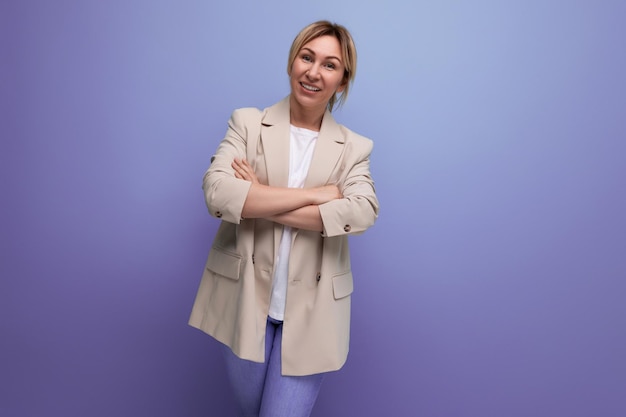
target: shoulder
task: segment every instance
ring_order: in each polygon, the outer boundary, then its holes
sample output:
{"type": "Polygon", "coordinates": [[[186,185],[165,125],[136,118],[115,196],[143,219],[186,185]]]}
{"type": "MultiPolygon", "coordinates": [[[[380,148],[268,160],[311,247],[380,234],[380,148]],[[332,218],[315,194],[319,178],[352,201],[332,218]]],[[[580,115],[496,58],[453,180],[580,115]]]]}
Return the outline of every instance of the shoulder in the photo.
{"type": "Polygon", "coordinates": [[[246,136],[249,130],[254,130],[260,127],[263,112],[256,108],[249,107],[245,108],[240,108],[233,111],[228,122],[228,127],[242,136],[246,136]]]}
{"type": "Polygon", "coordinates": [[[239,108],[234,110],[231,115],[230,120],[236,125],[244,125],[251,122],[260,121],[263,111],[257,108],[251,107],[244,108],[239,108]]]}
{"type": "Polygon", "coordinates": [[[374,142],[369,138],[359,134],[355,132],[343,125],[339,124],[339,127],[345,140],[345,143],[350,145],[354,150],[369,156],[373,148],[374,142]]]}
{"type": "Polygon", "coordinates": [[[257,122],[261,120],[266,122],[265,118],[270,125],[280,120],[273,120],[279,118],[289,117],[289,96],[272,105],[263,109],[252,107],[239,108],[233,111],[231,118],[232,119],[245,122],[250,121],[257,122]]]}

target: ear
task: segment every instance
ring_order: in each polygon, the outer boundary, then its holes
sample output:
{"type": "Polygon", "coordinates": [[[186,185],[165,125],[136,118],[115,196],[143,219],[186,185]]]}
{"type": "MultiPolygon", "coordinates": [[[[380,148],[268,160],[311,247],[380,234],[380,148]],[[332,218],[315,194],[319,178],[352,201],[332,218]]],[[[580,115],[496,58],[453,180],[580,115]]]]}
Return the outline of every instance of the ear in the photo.
{"type": "Polygon", "coordinates": [[[340,93],[344,91],[346,87],[348,81],[346,80],[342,82],[338,88],[337,87],[336,93],[340,93]]]}

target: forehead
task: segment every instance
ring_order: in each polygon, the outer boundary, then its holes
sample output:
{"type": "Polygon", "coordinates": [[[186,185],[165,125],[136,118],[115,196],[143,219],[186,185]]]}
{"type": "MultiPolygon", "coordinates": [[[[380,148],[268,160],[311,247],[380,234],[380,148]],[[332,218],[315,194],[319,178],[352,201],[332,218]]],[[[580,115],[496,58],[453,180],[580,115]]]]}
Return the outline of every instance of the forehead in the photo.
{"type": "Polygon", "coordinates": [[[326,35],[320,37],[313,39],[302,46],[301,50],[303,49],[307,49],[313,52],[317,56],[322,57],[334,57],[342,61],[342,53],[340,44],[338,40],[334,36],[326,35]]]}

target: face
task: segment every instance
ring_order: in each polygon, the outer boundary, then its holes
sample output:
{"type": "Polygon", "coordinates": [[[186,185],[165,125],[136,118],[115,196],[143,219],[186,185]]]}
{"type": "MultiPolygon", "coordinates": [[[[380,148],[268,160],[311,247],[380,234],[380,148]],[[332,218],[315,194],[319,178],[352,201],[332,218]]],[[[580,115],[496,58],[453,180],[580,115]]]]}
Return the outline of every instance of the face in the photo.
{"type": "Polygon", "coordinates": [[[343,91],[344,87],[343,79],[344,67],[339,41],[334,36],[323,36],[312,40],[304,45],[296,56],[291,68],[290,81],[292,96],[296,105],[308,110],[324,111],[333,94],[343,91]]]}

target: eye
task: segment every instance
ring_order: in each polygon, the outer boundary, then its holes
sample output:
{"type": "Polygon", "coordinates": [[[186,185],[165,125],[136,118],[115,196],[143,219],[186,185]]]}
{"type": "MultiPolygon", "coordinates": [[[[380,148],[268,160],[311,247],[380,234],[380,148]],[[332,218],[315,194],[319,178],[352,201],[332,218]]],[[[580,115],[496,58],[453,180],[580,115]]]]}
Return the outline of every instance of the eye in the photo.
{"type": "Polygon", "coordinates": [[[306,54],[303,54],[305,55],[301,55],[303,56],[301,57],[303,61],[307,62],[311,62],[312,60],[311,56],[306,54]]]}
{"type": "Polygon", "coordinates": [[[336,69],[336,65],[333,63],[327,63],[326,62],[325,67],[328,69],[332,70],[336,69]]]}

